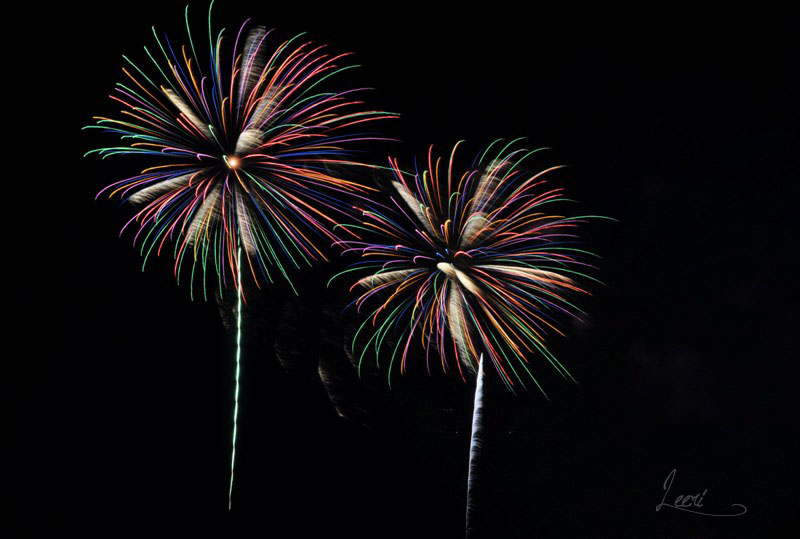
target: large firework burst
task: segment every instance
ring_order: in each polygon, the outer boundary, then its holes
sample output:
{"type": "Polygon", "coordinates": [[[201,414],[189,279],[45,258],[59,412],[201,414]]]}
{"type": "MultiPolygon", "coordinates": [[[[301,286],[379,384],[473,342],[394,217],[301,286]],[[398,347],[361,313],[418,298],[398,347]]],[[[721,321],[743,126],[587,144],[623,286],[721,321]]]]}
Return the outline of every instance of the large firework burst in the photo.
{"type": "Polygon", "coordinates": [[[362,195],[369,189],[331,170],[354,165],[350,143],[376,137],[359,129],[366,122],[394,116],[380,111],[366,110],[356,96],[361,89],[326,90],[330,78],[352,67],[340,64],[349,54],[329,54],[324,45],[315,45],[299,36],[268,47],[271,32],[257,26],[247,31],[248,21],[236,33],[226,62],[224,30],[212,35],[209,9],[209,59],[201,61],[186,20],[188,43],[177,47],[153,29],[156,48],[145,47],[146,63],[141,68],[126,56],[125,81],[118,83],[110,97],[123,107],[118,118],[96,117],[92,128],[120,135],[123,144],[89,151],[105,157],[120,154],[141,157],[147,166],[141,173],[114,183],[100,191],[142,207],[126,225],[139,226],[135,236],[146,259],[153,252],[160,253],[166,244],[174,242],[175,273],[180,279],[181,267],[190,266],[192,284],[196,273],[215,275],[221,289],[240,274],[238,248],[243,248],[243,267],[258,287],[261,280],[272,281],[275,269],[289,281],[290,269],[325,257],[323,249],[338,240],[330,230],[351,209],[346,196],[362,195]]]}
{"type": "Polygon", "coordinates": [[[350,249],[361,253],[363,259],[345,271],[370,274],[357,280],[353,286],[364,290],[355,302],[359,309],[374,297],[380,300],[357,331],[352,344],[361,362],[370,349],[380,356],[384,347],[391,358],[389,377],[398,356],[403,371],[415,335],[425,349],[429,369],[431,356],[439,356],[444,369],[449,369],[448,356],[457,358],[456,367],[463,377],[465,367],[475,373],[480,356],[488,359],[508,387],[532,381],[542,390],[536,376],[536,358],[542,358],[566,378],[572,376],[547,348],[546,337],[549,333],[563,334],[558,324],[566,317],[577,317],[581,311],[570,302],[569,295],[586,292],[577,282],[585,277],[589,253],[577,246],[576,227],[589,216],[569,217],[549,213],[551,206],[564,200],[562,187],[548,187],[545,177],[559,166],[533,174],[524,172],[524,160],[536,152],[517,148],[516,140],[504,145],[497,141],[478,156],[469,169],[459,173],[455,162],[456,144],[445,163],[429,149],[426,171],[403,172],[396,159],[389,159],[392,172],[390,205],[365,204],[362,227],[378,239],[368,242],[350,242],[350,249]]]}
{"type": "Polygon", "coordinates": [[[210,55],[207,64],[199,60],[186,15],[188,44],[175,49],[166,34],[160,38],[153,28],[157,50],[145,48],[149,69],[140,67],[127,58],[126,81],[117,85],[110,98],[123,106],[119,118],[95,117],[95,128],[121,136],[122,145],[88,151],[106,157],[118,154],[140,156],[147,167],[136,175],[111,184],[101,191],[142,207],[125,226],[135,223],[139,226],[134,240],[139,242],[145,258],[173,241],[174,270],[178,279],[188,255],[191,268],[190,283],[194,285],[196,269],[201,267],[204,298],[208,273],[215,274],[220,291],[232,281],[236,290],[236,358],[229,505],[233,494],[240,384],[243,289],[243,273],[260,287],[260,280],[272,281],[275,267],[289,283],[289,269],[325,257],[322,243],[340,242],[331,230],[352,208],[347,198],[363,196],[369,189],[331,170],[359,164],[352,159],[351,143],[378,137],[359,131],[363,123],[395,115],[364,109],[354,94],[360,90],[325,91],[326,80],[351,67],[340,63],[348,54],[331,55],[322,47],[303,40],[300,35],[268,48],[269,31],[259,26],[246,31],[248,20],[241,26],[233,42],[229,61],[223,62],[224,29],[214,37],[211,25],[211,4],[209,11],[208,40],[210,55]]]}

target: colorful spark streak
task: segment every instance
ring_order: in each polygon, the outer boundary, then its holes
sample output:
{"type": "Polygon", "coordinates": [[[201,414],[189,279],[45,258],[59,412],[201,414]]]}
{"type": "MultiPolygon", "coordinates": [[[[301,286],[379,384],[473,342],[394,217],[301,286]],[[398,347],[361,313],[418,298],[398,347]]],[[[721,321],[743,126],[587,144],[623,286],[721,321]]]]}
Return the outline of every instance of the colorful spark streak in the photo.
{"type": "Polygon", "coordinates": [[[545,178],[559,166],[533,174],[523,172],[522,163],[538,150],[514,149],[517,140],[504,145],[497,140],[476,159],[471,168],[458,175],[455,161],[456,143],[447,162],[428,151],[426,171],[403,172],[395,159],[389,159],[393,175],[390,190],[391,204],[384,206],[372,203],[361,207],[364,222],[358,228],[377,240],[348,242],[349,250],[361,253],[363,259],[341,273],[366,274],[351,287],[365,290],[355,302],[359,310],[371,299],[378,302],[352,339],[360,364],[370,349],[379,359],[385,347],[390,355],[389,378],[396,359],[400,357],[400,371],[405,370],[412,340],[419,339],[430,371],[431,356],[439,356],[443,369],[450,370],[447,353],[454,354],[458,371],[464,378],[463,365],[475,373],[477,358],[483,353],[509,389],[532,380],[544,394],[536,376],[534,357],[543,358],[565,378],[573,378],[546,346],[546,334],[553,332],[560,334],[559,319],[583,312],[570,302],[569,294],[586,292],[577,281],[585,277],[589,253],[577,246],[576,227],[591,216],[569,217],[547,213],[547,209],[564,200],[561,188],[547,186],[545,178]]]}

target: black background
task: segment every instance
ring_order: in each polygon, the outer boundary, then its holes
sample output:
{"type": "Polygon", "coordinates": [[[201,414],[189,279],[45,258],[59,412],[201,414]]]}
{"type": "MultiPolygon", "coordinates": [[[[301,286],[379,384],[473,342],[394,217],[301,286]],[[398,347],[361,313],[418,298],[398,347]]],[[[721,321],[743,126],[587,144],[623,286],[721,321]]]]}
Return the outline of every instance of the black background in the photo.
{"type": "MultiPolygon", "coordinates": [[[[797,240],[794,234],[800,150],[797,8],[656,5],[542,6],[495,2],[482,6],[386,3],[357,8],[335,4],[217,2],[214,26],[233,28],[247,16],[286,35],[302,31],[338,50],[353,50],[361,67],[353,83],[372,85],[371,103],[404,116],[384,129],[402,141],[385,149],[403,159],[465,138],[477,147],[499,137],[527,136],[531,147],[550,146],[549,163],[570,165],[560,178],[586,211],[615,217],[620,223],[590,225],[584,234],[588,245],[603,257],[598,276],[605,284],[584,305],[592,317],[553,346],[582,385],[549,384],[550,403],[534,392],[514,396],[493,390],[486,414],[490,425],[480,501],[481,525],[486,537],[794,537],[798,530],[798,470],[797,240]],[[734,518],[713,518],[656,509],[666,475],[676,467],[675,495],[707,491],[705,509],[724,513],[734,502],[748,506],[747,514],[734,518]]],[[[95,192],[134,165],[79,157],[105,140],[78,131],[97,114],[115,111],[106,96],[121,76],[122,53],[141,58],[153,24],[182,42],[184,4],[172,2],[75,4],[48,14],[50,25],[27,27],[19,41],[24,76],[13,76],[10,113],[25,112],[20,146],[7,142],[7,157],[23,169],[5,180],[16,188],[8,194],[7,284],[15,297],[5,355],[14,457],[6,461],[16,527],[22,536],[129,537],[314,537],[329,533],[352,537],[461,537],[471,388],[460,382],[444,382],[448,414],[425,409],[439,379],[401,379],[395,392],[408,396],[409,409],[392,409],[366,426],[338,418],[317,382],[302,374],[288,375],[276,364],[269,341],[246,345],[241,428],[234,511],[226,511],[233,337],[223,328],[216,305],[190,301],[186,287],[176,287],[165,260],[142,271],[129,237],[116,237],[130,210],[94,198],[95,192]]],[[[315,299],[332,267],[324,266],[300,276],[301,289],[315,299]]],[[[205,2],[192,2],[195,32],[203,36],[205,2]]],[[[318,315],[302,323],[310,335],[320,332],[318,315]]]]}

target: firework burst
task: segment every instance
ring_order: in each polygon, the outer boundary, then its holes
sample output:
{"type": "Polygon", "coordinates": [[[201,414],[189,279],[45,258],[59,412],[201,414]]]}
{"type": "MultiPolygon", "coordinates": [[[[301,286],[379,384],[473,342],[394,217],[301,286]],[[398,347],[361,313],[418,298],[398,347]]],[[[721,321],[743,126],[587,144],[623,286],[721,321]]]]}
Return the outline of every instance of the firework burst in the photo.
{"type": "Polygon", "coordinates": [[[529,175],[522,167],[526,159],[538,150],[515,149],[516,141],[503,145],[498,140],[477,157],[471,168],[459,173],[455,161],[457,143],[445,162],[429,149],[425,171],[403,172],[396,159],[389,159],[392,174],[389,205],[368,204],[362,208],[363,222],[359,227],[377,239],[371,242],[351,241],[348,247],[363,257],[343,273],[365,274],[352,286],[363,291],[355,302],[359,310],[374,299],[374,308],[354,336],[353,350],[360,350],[359,365],[370,349],[378,356],[390,354],[389,378],[398,357],[401,373],[406,367],[412,341],[418,340],[424,350],[429,370],[432,357],[439,357],[444,370],[457,369],[463,378],[465,369],[476,373],[479,356],[488,359],[508,388],[531,381],[544,393],[537,379],[534,358],[542,358],[565,378],[573,378],[546,346],[546,336],[552,333],[563,334],[558,324],[566,317],[576,317],[581,313],[568,296],[586,292],[577,281],[590,278],[584,272],[591,254],[577,246],[576,227],[590,216],[570,217],[549,213],[550,207],[565,200],[562,188],[547,186],[546,178],[557,166],[529,175]]]}
{"type": "Polygon", "coordinates": [[[147,67],[143,69],[126,57],[125,82],[117,84],[110,98],[123,107],[118,118],[95,117],[96,124],[86,127],[119,135],[122,145],[95,149],[86,154],[139,156],[148,164],[138,175],[114,182],[100,192],[141,207],[124,228],[136,223],[135,243],[140,243],[145,265],[149,255],[173,243],[174,272],[179,281],[183,266],[190,265],[190,295],[197,273],[201,273],[204,299],[207,295],[207,275],[215,275],[220,294],[229,283],[236,289],[236,353],[229,507],[232,503],[240,394],[243,276],[248,274],[255,285],[272,280],[275,269],[291,284],[288,271],[324,258],[323,246],[341,241],[331,230],[353,208],[347,200],[372,190],[331,171],[361,164],[353,159],[352,143],[379,138],[360,130],[364,123],[396,116],[366,109],[356,95],[361,89],[325,91],[329,79],[354,66],[341,65],[347,54],[331,55],[324,46],[302,40],[302,34],[271,47],[267,45],[271,32],[257,26],[248,30],[247,20],[236,33],[228,61],[223,60],[224,29],[214,37],[211,24],[211,3],[207,35],[210,55],[205,63],[197,55],[186,12],[187,43],[176,49],[166,35],[161,37],[152,29],[157,49],[145,48],[147,67]]]}
{"type": "MultiPolygon", "coordinates": [[[[346,198],[366,194],[370,189],[331,171],[358,164],[353,158],[352,143],[378,138],[361,130],[365,123],[395,115],[366,109],[357,96],[362,89],[325,90],[330,79],[354,66],[342,65],[348,54],[330,54],[324,45],[315,45],[299,36],[270,46],[272,31],[243,24],[234,37],[226,61],[224,30],[212,35],[209,9],[208,39],[210,55],[204,63],[198,55],[189,27],[187,7],[187,43],[175,48],[168,37],[154,32],[155,48],[145,47],[146,63],[141,68],[126,56],[125,81],[117,84],[110,98],[123,107],[118,118],[95,117],[95,124],[87,127],[119,135],[123,145],[94,149],[88,154],[137,156],[148,162],[142,173],[113,183],[100,192],[142,207],[124,227],[137,227],[135,238],[145,259],[172,243],[175,275],[180,279],[182,268],[190,265],[190,281],[193,285],[196,275],[214,275],[220,290],[239,279],[239,247],[244,271],[256,285],[272,280],[276,271],[288,281],[291,269],[325,258],[323,248],[339,241],[331,230],[350,208],[346,198]]],[[[202,278],[205,297],[207,279],[202,278]]]]}

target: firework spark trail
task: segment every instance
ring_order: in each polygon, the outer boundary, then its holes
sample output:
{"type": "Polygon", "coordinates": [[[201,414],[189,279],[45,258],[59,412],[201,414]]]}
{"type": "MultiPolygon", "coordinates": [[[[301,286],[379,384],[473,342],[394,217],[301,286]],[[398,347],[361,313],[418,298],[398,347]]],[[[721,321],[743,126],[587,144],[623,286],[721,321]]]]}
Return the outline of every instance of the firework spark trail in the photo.
{"type": "Polygon", "coordinates": [[[476,377],[476,382],[474,398],[472,426],[470,442],[467,494],[466,525],[466,534],[467,538],[474,529],[472,525],[475,508],[473,497],[478,460],[483,443],[482,437],[483,431],[483,413],[484,391],[483,387],[484,381],[483,355],[481,354],[478,364],[478,371],[476,377]]]}
{"type": "Polygon", "coordinates": [[[232,497],[234,482],[235,461],[238,419],[239,398],[240,386],[241,354],[242,314],[242,306],[243,292],[241,288],[241,253],[242,249],[240,245],[237,251],[237,266],[239,273],[238,279],[239,287],[237,290],[236,325],[236,339],[235,372],[234,407],[233,416],[233,426],[231,456],[230,482],[229,489],[229,512],[232,507],[232,497]]]}

